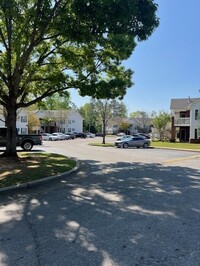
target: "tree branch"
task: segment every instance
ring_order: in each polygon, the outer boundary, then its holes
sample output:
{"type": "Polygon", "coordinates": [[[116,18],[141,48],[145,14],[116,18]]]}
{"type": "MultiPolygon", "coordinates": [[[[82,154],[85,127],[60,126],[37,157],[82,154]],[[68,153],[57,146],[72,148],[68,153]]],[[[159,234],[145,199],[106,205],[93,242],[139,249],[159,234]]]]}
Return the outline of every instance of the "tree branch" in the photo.
{"type": "Polygon", "coordinates": [[[1,28],[0,29],[0,35],[3,43],[7,51],[8,51],[8,47],[4,36],[1,28]]]}
{"type": "Polygon", "coordinates": [[[47,91],[40,96],[34,99],[29,102],[26,103],[22,102],[18,103],[17,105],[17,109],[24,107],[27,107],[32,105],[42,100],[47,97],[51,96],[55,93],[57,92],[61,92],[68,89],[72,88],[72,86],[68,86],[70,87],[65,87],[60,89],[56,89],[52,91],[52,89],[47,90],[47,91]]]}

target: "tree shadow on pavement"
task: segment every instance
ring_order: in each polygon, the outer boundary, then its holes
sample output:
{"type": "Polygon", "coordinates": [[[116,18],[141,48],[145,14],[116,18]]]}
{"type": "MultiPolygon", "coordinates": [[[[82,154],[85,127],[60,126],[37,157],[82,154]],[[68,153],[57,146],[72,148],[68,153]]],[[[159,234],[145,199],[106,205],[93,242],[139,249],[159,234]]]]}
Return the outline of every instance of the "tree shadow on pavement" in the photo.
{"type": "Polygon", "coordinates": [[[0,265],[64,265],[77,266],[94,265],[99,266],[120,265],[200,265],[200,233],[199,229],[200,213],[200,172],[192,168],[157,164],[122,163],[103,165],[96,161],[89,161],[96,167],[89,169],[88,162],[81,161],[82,166],[77,174],[69,176],[40,189],[33,189],[29,192],[8,195],[1,200],[3,207],[1,214],[0,227],[1,242],[0,259],[0,265]],[[12,249],[14,240],[16,248],[12,249]]]}

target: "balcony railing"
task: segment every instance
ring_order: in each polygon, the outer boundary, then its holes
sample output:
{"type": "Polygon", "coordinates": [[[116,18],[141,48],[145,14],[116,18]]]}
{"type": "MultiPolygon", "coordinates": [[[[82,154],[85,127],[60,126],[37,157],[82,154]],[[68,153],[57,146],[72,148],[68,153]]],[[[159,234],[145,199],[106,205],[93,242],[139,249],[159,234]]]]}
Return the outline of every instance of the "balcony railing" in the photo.
{"type": "Polygon", "coordinates": [[[174,125],[177,126],[190,126],[190,118],[175,118],[174,121],[174,125]]]}

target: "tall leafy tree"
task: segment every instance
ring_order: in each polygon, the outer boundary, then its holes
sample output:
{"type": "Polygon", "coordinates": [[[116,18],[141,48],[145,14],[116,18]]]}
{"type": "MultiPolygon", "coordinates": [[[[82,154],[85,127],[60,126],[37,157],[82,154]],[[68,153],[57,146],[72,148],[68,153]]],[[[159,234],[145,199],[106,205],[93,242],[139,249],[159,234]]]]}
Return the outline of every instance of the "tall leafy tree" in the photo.
{"type": "MultiPolygon", "coordinates": [[[[82,116],[84,119],[83,124],[84,122],[84,131],[88,131],[91,132],[91,128],[96,128],[96,115],[94,111],[93,100],[92,98],[90,102],[91,103],[86,103],[86,104],[79,108],[79,111],[82,116]]],[[[93,133],[93,130],[92,131],[93,133]]]]}
{"type": "Polygon", "coordinates": [[[171,117],[170,114],[164,111],[159,111],[158,113],[154,112],[153,125],[158,131],[160,136],[160,141],[163,138],[164,134],[167,124],[171,121],[171,117]]]}
{"type": "Polygon", "coordinates": [[[126,105],[121,101],[117,101],[115,98],[114,100],[112,100],[110,104],[112,109],[113,115],[114,117],[118,117],[125,118],[127,117],[127,113],[128,113],[126,105]]]}
{"type": "Polygon", "coordinates": [[[113,111],[112,107],[113,107],[112,103],[107,99],[102,99],[104,100],[96,100],[95,103],[94,108],[95,106],[95,111],[97,119],[97,122],[98,120],[100,124],[101,122],[103,136],[103,140],[102,143],[105,144],[106,128],[107,127],[109,122],[113,117],[113,111]]]}
{"type": "Polygon", "coordinates": [[[41,109],[46,110],[66,110],[71,108],[71,105],[70,96],[68,92],[65,92],[60,95],[59,93],[55,93],[54,95],[47,97],[42,101],[38,103],[38,107],[41,109]]]}
{"type": "Polygon", "coordinates": [[[149,126],[151,123],[151,118],[147,112],[143,111],[135,111],[137,112],[133,112],[130,114],[130,118],[133,118],[135,121],[136,122],[138,131],[142,133],[148,133],[149,131],[149,126]]]}
{"type": "Polygon", "coordinates": [[[39,0],[0,0],[0,7],[0,103],[7,109],[7,144],[4,156],[17,156],[15,135],[16,123],[16,109],[32,105],[57,92],[59,93],[70,88],[78,89],[81,96],[87,95],[97,98],[123,98],[127,88],[131,86],[131,79],[132,71],[122,66],[122,61],[127,59],[132,53],[136,45],[136,41],[146,40],[153,32],[160,22],[156,16],[157,6],[153,0],[39,0]]]}
{"type": "Polygon", "coordinates": [[[106,128],[112,120],[112,119],[117,117],[117,118],[121,117],[124,118],[124,116],[127,112],[124,104],[121,102],[114,100],[105,99],[97,100],[93,99],[92,105],[93,111],[94,115],[95,113],[97,123],[101,124],[102,131],[103,135],[103,144],[105,144],[106,128]]]}

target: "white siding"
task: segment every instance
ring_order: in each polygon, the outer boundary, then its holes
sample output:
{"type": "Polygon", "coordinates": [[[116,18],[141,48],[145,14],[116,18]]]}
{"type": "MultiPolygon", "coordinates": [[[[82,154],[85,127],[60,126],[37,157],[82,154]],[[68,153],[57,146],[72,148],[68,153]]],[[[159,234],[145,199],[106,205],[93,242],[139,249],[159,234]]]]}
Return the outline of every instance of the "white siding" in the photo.
{"type": "MultiPolygon", "coordinates": [[[[16,126],[19,134],[28,134],[28,118],[27,113],[25,109],[24,109],[17,111],[17,115],[16,126]]],[[[0,113],[0,127],[5,127],[5,123],[1,120],[5,120],[2,113],[0,113]]]]}
{"type": "Polygon", "coordinates": [[[79,112],[75,110],[43,110],[41,111],[35,111],[35,113],[38,117],[40,119],[45,118],[47,117],[52,119],[56,123],[56,127],[58,127],[60,132],[66,133],[67,132],[82,132],[83,130],[83,119],[79,112]]]}
{"type": "MultiPolygon", "coordinates": [[[[196,102],[191,105],[190,114],[191,123],[190,128],[190,138],[193,139],[195,138],[195,129],[198,129],[200,126],[200,120],[195,119],[195,110],[198,110],[199,115],[200,113],[200,100],[196,102]]],[[[200,137],[199,135],[198,137],[200,137]]]]}

